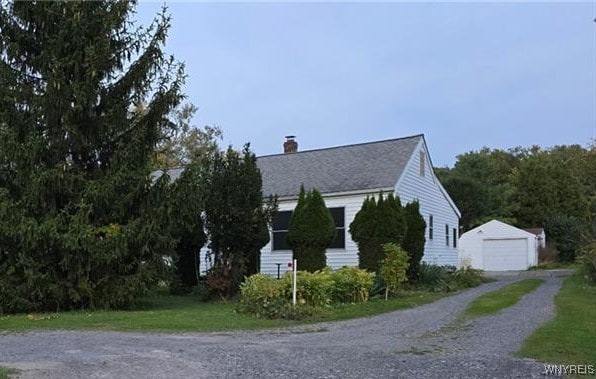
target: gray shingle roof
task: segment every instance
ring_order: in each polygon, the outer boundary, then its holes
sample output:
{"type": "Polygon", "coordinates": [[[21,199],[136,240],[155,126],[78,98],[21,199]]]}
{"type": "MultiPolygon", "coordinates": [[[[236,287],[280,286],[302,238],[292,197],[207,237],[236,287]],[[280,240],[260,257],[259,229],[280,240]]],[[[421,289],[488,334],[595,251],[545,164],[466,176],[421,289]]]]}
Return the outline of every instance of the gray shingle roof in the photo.
{"type": "MultiPolygon", "coordinates": [[[[423,137],[422,134],[403,138],[351,145],[305,151],[289,154],[281,154],[257,157],[257,163],[262,175],[264,196],[276,195],[280,197],[297,196],[301,185],[308,189],[315,188],[322,193],[331,193],[386,188],[394,187],[410,158],[415,148],[423,137]]],[[[168,169],[168,173],[173,181],[179,178],[185,167],[168,169]]],[[[159,170],[152,174],[156,178],[162,174],[159,170]]]]}
{"type": "Polygon", "coordinates": [[[257,162],[263,178],[263,195],[276,194],[281,197],[297,195],[302,183],[308,189],[314,187],[322,193],[331,193],[394,187],[417,145],[424,135],[417,135],[396,139],[299,152],[291,154],[281,154],[258,157],[257,162]]]}

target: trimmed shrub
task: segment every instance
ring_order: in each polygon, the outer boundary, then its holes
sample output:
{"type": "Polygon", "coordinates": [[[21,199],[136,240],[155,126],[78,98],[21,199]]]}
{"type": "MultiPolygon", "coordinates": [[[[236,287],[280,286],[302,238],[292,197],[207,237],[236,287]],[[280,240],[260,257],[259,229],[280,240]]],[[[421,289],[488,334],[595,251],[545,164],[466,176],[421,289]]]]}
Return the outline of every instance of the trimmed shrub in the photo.
{"type": "Polygon", "coordinates": [[[240,292],[241,296],[238,308],[240,312],[252,313],[258,317],[271,318],[280,318],[285,314],[287,305],[291,305],[288,300],[289,295],[288,290],[287,281],[274,279],[274,278],[265,274],[259,273],[247,278],[240,286],[240,292]]]}
{"type": "Polygon", "coordinates": [[[408,262],[409,258],[406,251],[396,244],[392,243],[387,243],[382,246],[385,253],[385,258],[382,263],[380,270],[380,274],[386,286],[385,297],[387,299],[390,293],[395,294],[401,286],[401,283],[407,281],[407,270],[409,266],[408,262]]]}
{"type": "Polygon", "coordinates": [[[299,199],[296,207],[291,216],[287,238],[287,242],[293,251],[293,258],[298,260],[299,268],[311,272],[322,269],[326,266],[326,258],[325,253],[326,249],[334,239],[336,235],[336,228],[331,214],[319,192],[315,189],[306,194],[304,188],[305,187],[301,187],[299,199]]]}
{"type": "Polygon", "coordinates": [[[404,206],[404,214],[407,226],[402,246],[404,250],[408,253],[409,259],[409,265],[407,273],[408,280],[415,281],[419,279],[420,271],[420,263],[424,254],[424,247],[426,240],[425,236],[426,230],[426,223],[419,210],[419,205],[418,201],[414,201],[404,206]]]}
{"type": "Polygon", "coordinates": [[[377,201],[374,197],[365,199],[361,208],[350,225],[349,230],[353,240],[358,244],[359,264],[360,268],[369,270],[375,272],[379,271],[380,263],[384,259],[383,244],[392,242],[398,244],[402,243],[406,229],[406,225],[399,197],[395,197],[391,193],[385,199],[381,192],[377,201]]]}
{"type": "Polygon", "coordinates": [[[389,193],[384,201],[379,201],[377,204],[380,209],[380,219],[377,231],[380,237],[390,239],[386,242],[392,242],[401,245],[406,233],[407,226],[403,208],[399,197],[395,197],[392,193],[389,193]]]}
{"type": "MultiPolygon", "coordinates": [[[[330,270],[324,270],[311,273],[307,271],[298,271],[297,284],[297,301],[299,305],[307,305],[313,307],[319,307],[327,305],[331,302],[331,297],[332,289],[334,285],[331,277],[330,270]]],[[[283,277],[289,292],[291,293],[291,285],[292,277],[289,273],[283,277]]]]}
{"type": "Polygon", "coordinates": [[[331,297],[334,302],[341,303],[363,303],[367,302],[375,280],[375,274],[356,267],[349,267],[345,266],[337,270],[331,272],[331,277],[333,285],[332,290],[331,297]]]}

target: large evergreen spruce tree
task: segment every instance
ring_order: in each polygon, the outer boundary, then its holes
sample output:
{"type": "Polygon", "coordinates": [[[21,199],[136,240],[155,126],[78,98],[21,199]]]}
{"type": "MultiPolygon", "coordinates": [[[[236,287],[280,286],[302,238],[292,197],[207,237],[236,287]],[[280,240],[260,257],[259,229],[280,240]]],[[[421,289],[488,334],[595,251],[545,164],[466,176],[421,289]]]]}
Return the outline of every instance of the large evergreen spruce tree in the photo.
{"type": "Polygon", "coordinates": [[[181,101],[182,67],[163,53],[162,48],[169,26],[169,17],[163,12],[149,28],[136,28],[130,19],[135,4],[131,2],[94,1],[87,2],[3,2],[0,13],[0,186],[0,312],[81,307],[119,307],[130,303],[156,280],[164,266],[163,256],[169,253],[174,243],[169,233],[167,176],[152,182],[150,167],[156,145],[172,125],[166,118],[181,101]],[[143,104],[143,112],[135,112],[135,105],[143,104]]]}
{"type": "Polygon", "coordinates": [[[299,269],[312,272],[326,267],[326,249],[333,241],[336,235],[336,230],[333,218],[320,193],[315,188],[305,194],[304,187],[301,187],[298,203],[291,217],[287,239],[288,245],[293,249],[293,258],[297,260],[299,269]]]}

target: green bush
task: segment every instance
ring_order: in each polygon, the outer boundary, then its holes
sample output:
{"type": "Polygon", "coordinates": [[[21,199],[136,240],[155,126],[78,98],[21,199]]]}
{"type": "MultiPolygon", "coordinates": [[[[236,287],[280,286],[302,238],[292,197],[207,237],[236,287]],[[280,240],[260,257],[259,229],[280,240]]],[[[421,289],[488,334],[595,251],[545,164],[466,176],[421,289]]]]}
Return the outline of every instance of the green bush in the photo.
{"type": "Polygon", "coordinates": [[[579,262],[581,266],[581,271],[585,278],[592,284],[596,284],[596,241],[592,241],[584,246],[581,250],[581,252],[578,258],[579,262]]]}
{"type": "Polygon", "coordinates": [[[454,283],[457,288],[470,288],[478,286],[486,281],[485,280],[482,274],[482,271],[470,268],[462,268],[455,271],[450,275],[454,283]]]}
{"type": "Polygon", "coordinates": [[[578,218],[561,214],[555,214],[549,218],[545,227],[545,231],[550,245],[554,245],[558,251],[558,257],[561,262],[573,262],[580,247],[582,230],[583,226],[581,222],[578,218]]]}
{"type": "Polygon", "coordinates": [[[347,267],[345,266],[337,270],[331,272],[331,277],[333,285],[331,297],[333,302],[342,303],[363,303],[367,302],[375,280],[375,274],[356,267],[347,267]]]}
{"type": "Polygon", "coordinates": [[[313,314],[319,308],[334,303],[362,303],[368,301],[369,292],[372,287],[375,274],[353,267],[344,267],[335,271],[328,268],[312,273],[304,271],[298,271],[297,284],[297,306],[292,305],[292,276],[289,272],[279,280],[264,274],[256,274],[247,278],[240,286],[240,299],[238,307],[239,312],[250,313],[259,317],[293,319],[303,318],[313,314]]]}
{"type": "Polygon", "coordinates": [[[409,258],[407,252],[395,243],[387,243],[382,246],[385,253],[385,258],[382,263],[380,270],[380,274],[386,286],[385,298],[387,299],[390,293],[395,294],[399,289],[403,282],[407,281],[407,270],[409,266],[408,262],[409,258]]]}
{"type": "Polygon", "coordinates": [[[382,244],[392,242],[398,244],[402,243],[406,229],[406,223],[399,197],[395,197],[391,193],[385,199],[381,192],[377,201],[374,197],[365,199],[361,208],[350,225],[349,231],[353,240],[358,244],[359,264],[360,268],[369,270],[375,272],[379,271],[380,263],[384,257],[384,253],[382,248],[382,244]]]}
{"type": "MultiPolygon", "coordinates": [[[[312,273],[305,271],[298,271],[297,284],[297,302],[301,305],[307,305],[313,307],[320,307],[331,303],[331,295],[333,286],[334,286],[330,272],[330,270],[326,269],[312,273]]],[[[291,293],[291,283],[292,277],[289,273],[283,277],[289,292],[291,293]]]]}
{"type": "Polygon", "coordinates": [[[278,280],[265,274],[259,273],[247,278],[240,286],[240,293],[241,295],[238,307],[239,312],[252,313],[258,317],[271,318],[281,318],[287,311],[287,306],[291,305],[289,301],[288,281],[284,280],[278,280]]]}
{"type": "Polygon", "coordinates": [[[296,207],[291,216],[287,238],[287,242],[293,251],[293,258],[298,260],[299,267],[307,271],[312,272],[322,269],[326,266],[326,249],[333,241],[336,235],[336,230],[334,220],[321,195],[316,189],[313,189],[306,194],[304,188],[305,187],[301,187],[300,194],[296,207]]]}
{"type": "Polygon", "coordinates": [[[425,236],[426,230],[426,223],[419,210],[419,205],[418,201],[414,201],[404,206],[404,213],[407,227],[402,245],[403,249],[407,252],[409,257],[408,280],[413,281],[417,280],[420,274],[420,265],[424,252],[424,247],[426,240],[425,236]]]}
{"type": "Polygon", "coordinates": [[[454,291],[460,289],[475,287],[487,281],[482,274],[482,271],[467,267],[456,269],[452,266],[441,266],[430,264],[423,262],[421,265],[419,280],[414,284],[421,288],[433,291],[454,291]]]}
{"type": "Polygon", "coordinates": [[[444,267],[427,263],[423,261],[420,267],[419,276],[416,285],[428,290],[435,291],[443,291],[448,288],[449,280],[449,274],[448,270],[444,267]]]}

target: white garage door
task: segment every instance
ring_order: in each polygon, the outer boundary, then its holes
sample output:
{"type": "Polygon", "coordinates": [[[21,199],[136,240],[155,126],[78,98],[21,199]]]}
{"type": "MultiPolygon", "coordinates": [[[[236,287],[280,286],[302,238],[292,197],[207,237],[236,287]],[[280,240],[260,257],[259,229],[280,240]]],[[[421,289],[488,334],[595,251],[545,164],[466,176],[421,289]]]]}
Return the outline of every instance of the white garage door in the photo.
{"type": "Polygon", "coordinates": [[[483,240],[483,250],[484,270],[493,271],[524,270],[528,268],[527,239],[523,238],[521,239],[487,239],[483,240]]]}

